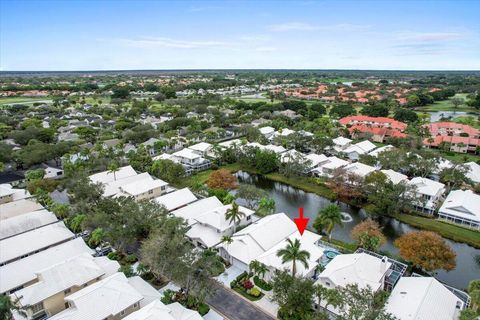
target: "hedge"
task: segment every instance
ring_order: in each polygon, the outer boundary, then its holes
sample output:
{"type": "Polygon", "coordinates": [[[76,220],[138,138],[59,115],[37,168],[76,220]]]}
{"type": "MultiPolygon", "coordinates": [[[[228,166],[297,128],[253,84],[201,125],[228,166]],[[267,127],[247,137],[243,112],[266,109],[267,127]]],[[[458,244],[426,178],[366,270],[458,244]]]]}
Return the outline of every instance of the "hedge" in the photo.
{"type": "Polygon", "coordinates": [[[254,277],[254,282],[256,286],[257,286],[263,290],[268,291],[272,290],[272,286],[267,282],[262,279],[261,279],[257,276],[254,277]]]}

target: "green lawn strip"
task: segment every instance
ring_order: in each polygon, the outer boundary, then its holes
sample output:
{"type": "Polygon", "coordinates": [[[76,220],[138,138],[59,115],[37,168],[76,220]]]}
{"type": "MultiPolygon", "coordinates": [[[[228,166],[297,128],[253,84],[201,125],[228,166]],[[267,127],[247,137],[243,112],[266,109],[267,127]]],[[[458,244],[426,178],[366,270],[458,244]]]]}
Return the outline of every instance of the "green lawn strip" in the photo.
{"type": "Polygon", "coordinates": [[[51,96],[47,96],[45,97],[4,97],[0,98],[0,105],[10,104],[15,103],[32,103],[38,101],[51,100],[52,98],[51,96]]]}
{"type": "Polygon", "coordinates": [[[234,288],[231,290],[233,290],[245,298],[251,301],[257,301],[261,299],[265,295],[261,292],[260,296],[256,297],[250,295],[246,293],[243,289],[239,288],[234,288]]]}
{"type": "Polygon", "coordinates": [[[307,192],[314,193],[318,195],[322,196],[331,200],[336,200],[336,194],[323,183],[317,183],[313,182],[313,178],[303,178],[301,177],[289,178],[279,173],[271,173],[266,175],[267,178],[274,181],[283,183],[302,190],[307,192]]]}
{"type": "Polygon", "coordinates": [[[408,224],[414,227],[436,232],[446,238],[459,242],[465,243],[477,248],[480,248],[480,232],[473,230],[468,229],[448,223],[430,218],[412,215],[404,214],[392,214],[391,216],[396,219],[400,221],[408,224]]]}

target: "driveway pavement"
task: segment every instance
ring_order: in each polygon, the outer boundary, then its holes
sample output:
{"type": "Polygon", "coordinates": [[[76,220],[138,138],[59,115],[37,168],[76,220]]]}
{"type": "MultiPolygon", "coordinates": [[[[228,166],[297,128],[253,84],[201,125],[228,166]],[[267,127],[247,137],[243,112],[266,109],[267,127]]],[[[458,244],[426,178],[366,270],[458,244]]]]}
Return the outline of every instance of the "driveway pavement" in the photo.
{"type": "Polygon", "coordinates": [[[274,320],[275,318],[267,314],[252,303],[248,301],[219,284],[216,292],[207,302],[215,309],[231,320],[274,320]]]}

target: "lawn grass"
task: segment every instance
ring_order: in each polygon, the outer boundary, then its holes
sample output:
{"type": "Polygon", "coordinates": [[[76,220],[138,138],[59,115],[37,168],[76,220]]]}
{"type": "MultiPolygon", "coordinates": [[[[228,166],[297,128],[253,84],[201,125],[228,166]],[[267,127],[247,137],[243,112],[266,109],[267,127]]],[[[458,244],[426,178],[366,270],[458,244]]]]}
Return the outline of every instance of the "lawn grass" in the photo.
{"type": "Polygon", "coordinates": [[[459,242],[466,243],[476,248],[480,248],[480,232],[473,230],[468,229],[455,225],[445,222],[429,218],[414,215],[402,214],[393,214],[392,217],[400,221],[421,229],[432,231],[436,232],[446,238],[459,242]]]}
{"type": "Polygon", "coordinates": [[[454,109],[452,104],[451,101],[452,98],[461,98],[465,100],[466,102],[466,98],[467,94],[465,94],[457,93],[455,96],[446,100],[441,101],[437,101],[432,104],[422,107],[420,107],[416,108],[416,111],[421,112],[425,112],[448,111],[454,111],[475,112],[479,112],[476,109],[466,105],[466,104],[460,106],[456,109],[454,109]]]}
{"type": "Polygon", "coordinates": [[[314,193],[321,196],[331,200],[335,200],[336,196],[334,192],[323,183],[321,182],[315,182],[314,178],[305,178],[301,177],[289,178],[279,173],[271,173],[266,175],[265,176],[269,179],[278,182],[283,183],[302,190],[307,192],[314,193]]]}
{"type": "Polygon", "coordinates": [[[0,105],[3,105],[15,103],[33,103],[37,101],[41,101],[50,100],[53,98],[51,97],[25,97],[19,96],[21,97],[1,97],[0,100],[0,105]]]}

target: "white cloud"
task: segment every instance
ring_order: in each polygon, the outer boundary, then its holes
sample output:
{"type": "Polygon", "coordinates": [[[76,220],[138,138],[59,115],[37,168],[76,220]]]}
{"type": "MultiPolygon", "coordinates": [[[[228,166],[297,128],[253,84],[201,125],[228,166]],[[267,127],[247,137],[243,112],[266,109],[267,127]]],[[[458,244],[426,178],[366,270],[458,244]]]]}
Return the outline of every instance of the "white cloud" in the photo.
{"type": "Polygon", "coordinates": [[[270,31],[276,32],[295,31],[314,31],[318,30],[325,31],[356,31],[368,29],[372,26],[368,25],[359,25],[344,23],[340,24],[328,25],[316,25],[307,23],[297,22],[289,22],[291,23],[286,23],[271,25],[266,28],[270,31]]]}
{"type": "Polygon", "coordinates": [[[399,40],[416,41],[421,42],[430,42],[445,41],[456,40],[464,38],[466,36],[462,33],[456,32],[431,32],[427,33],[415,32],[403,32],[398,34],[399,40]]]}
{"type": "Polygon", "coordinates": [[[236,47],[239,43],[211,40],[181,40],[163,37],[143,37],[136,39],[127,39],[123,38],[114,40],[114,42],[124,45],[132,47],[143,48],[156,48],[160,47],[167,48],[188,49],[219,48],[231,48],[236,47]]]}

